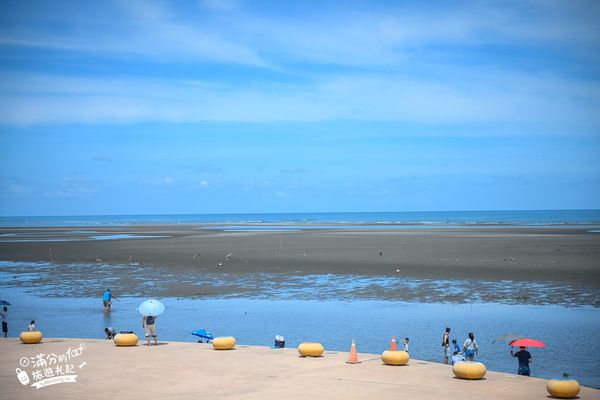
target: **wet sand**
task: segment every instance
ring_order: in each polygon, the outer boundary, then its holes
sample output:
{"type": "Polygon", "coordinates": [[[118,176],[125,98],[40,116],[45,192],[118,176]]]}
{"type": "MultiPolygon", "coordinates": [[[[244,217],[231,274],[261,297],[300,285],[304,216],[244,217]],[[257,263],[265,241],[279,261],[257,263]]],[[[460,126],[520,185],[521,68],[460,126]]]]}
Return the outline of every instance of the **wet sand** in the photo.
{"type": "MultiPolygon", "coordinates": [[[[338,276],[381,277],[445,281],[461,280],[485,293],[484,301],[505,300],[535,304],[535,294],[519,289],[508,295],[504,293],[495,298],[496,286],[483,283],[492,282],[518,287],[520,283],[549,285],[558,305],[563,295],[560,288],[567,287],[576,304],[600,306],[597,294],[600,290],[600,234],[589,232],[590,228],[508,227],[479,227],[377,230],[336,229],[332,230],[307,230],[287,232],[225,232],[195,225],[64,228],[0,228],[0,260],[53,262],[58,265],[73,263],[89,263],[89,270],[79,269],[79,274],[93,273],[94,265],[114,264],[142,268],[147,279],[163,280],[167,275],[171,281],[161,286],[163,296],[211,296],[252,294],[252,290],[235,284],[236,279],[252,277],[264,279],[260,274],[269,274],[270,279],[285,280],[287,276],[297,277],[330,274],[338,276]],[[177,282],[177,275],[221,275],[233,284],[195,286],[177,282]],[[117,240],[86,240],[91,236],[113,234],[167,236],[154,238],[128,238],[117,240]]],[[[423,298],[420,294],[383,290],[374,285],[365,297],[402,299],[423,298]]],[[[120,281],[115,284],[127,287],[132,269],[113,269],[120,281]]],[[[461,294],[440,301],[465,301],[461,294]]],[[[53,279],[60,276],[62,268],[55,268],[53,279]]]]}
{"type": "MultiPolygon", "coordinates": [[[[15,339],[0,340],[0,353],[4,356],[0,367],[0,385],[4,399],[94,399],[108,396],[135,399],[159,398],[164,399],[302,399],[308,396],[317,399],[435,399],[547,399],[546,380],[488,371],[484,380],[470,381],[454,378],[450,366],[411,359],[407,366],[393,367],[382,364],[379,355],[359,353],[360,364],[345,364],[349,353],[325,352],[321,358],[300,358],[295,348],[275,350],[270,348],[238,345],[237,349],[229,351],[214,351],[210,345],[171,342],[149,347],[142,345],[126,348],[114,346],[111,341],[83,339],[47,339],[39,345],[22,345],[15,339]],[[68,363],[72,364],[77,375],[76,382],[56,384],[38,389],[20,384],[15,371],[22,357],[34,357],[39,354],[63,354],[69,349],[78,348],[82,342],[86,348],[68,363]]],[[[583,387],[578,398],[593,399],[600,397],[600,390],[583,387]]],[[[33,366],[23,367],[32,380],[33,366]]]]}

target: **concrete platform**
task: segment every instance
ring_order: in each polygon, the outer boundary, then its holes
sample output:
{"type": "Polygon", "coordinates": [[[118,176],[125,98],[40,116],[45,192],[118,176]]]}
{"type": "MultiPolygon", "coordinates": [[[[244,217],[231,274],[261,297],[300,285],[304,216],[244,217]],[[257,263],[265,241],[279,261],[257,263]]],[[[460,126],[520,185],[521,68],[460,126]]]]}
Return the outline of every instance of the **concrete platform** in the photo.
{"type": "MultiPolygon", "coordinates": [[[[326,351],[321,358],[301,358],[295,349],[277,349],[240,345],[233,351],[216,351],[208,344],[170,342],[148,347],[140,343],[135,347],[117,347],[110,341],[86,339],[46,339],[41,344],[25,345],[14,339],[1,339],[0,396],[4,400],[15,399],[194,399],[304,399],[453,399],[547,399],[546,380],[488,371],[485,380],[467,381],[454,378],[450,366],[411,359],[409,365],[396,367],[383,365],[378,355],[359,353],[360,364],[347,364],[348,353],[326,351]],[[65,379],[65,371],[73,368],[75,383],[63,383],[37,388],[31,385],[48,378],[65,379]],[[26,372],[30,380],[27,386],[22,385],[17,378],[16,367],[26,372]],[[42,379],[34,380],[35,370],[38,378],[46,372],[42,379]]],[[[600,399],[600,390],[582,387],[580,399],[600,399]]]]}

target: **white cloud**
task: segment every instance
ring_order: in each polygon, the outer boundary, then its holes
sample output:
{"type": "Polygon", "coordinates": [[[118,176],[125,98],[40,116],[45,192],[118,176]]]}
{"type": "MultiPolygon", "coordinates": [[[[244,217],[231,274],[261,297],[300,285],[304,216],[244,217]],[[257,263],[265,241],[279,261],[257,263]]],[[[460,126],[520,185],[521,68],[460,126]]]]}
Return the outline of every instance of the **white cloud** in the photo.
{"type": "Polygon", "coordinates": [[[33,188],[29,186],[24,184],[14,183],[10,183],[7,187],[6,189],[6,193],[10,196],[17,196],[28,195],[34,192],[33,188]]]}
{"type": "Polygon", "coordinates": [[[267,180],[255,181],[251,180],[247,180],[242,183],[242,188],[246,190],[265,189],[270,188],[272,184],[271,182],[267,180]]]}
{"type": "Polygon", "coordinates": [[[63,36],[55,33],[56,29],[44,28],[43,24],[28,27],[29,29],[7,31],[0,29],[0,44],[15,46],[44,48],[88,53],[130,59],[131,57],[149,59],[159,63],[185,61],[228,63],[264,67],[269,66],[254,49],[234,39],[230,39],[224,30],[213,29],[212,25],[202,19],[191,21],[176,13],[168,3],[157,1],[115,1],[113,7],[97,8],[97,21],[91,21],[83,18],[54,16],[52,27],[59,23],[70,33],[63,36]],[[73,36],[72,31],[78,32],[73,36]]]}
{"type": "Polygon", "coordinates": [[[146,58],[162,63],[188,61],[227,63],[272,68],[275,64],[285,69],[287,63],[327,63],[350,66],[386,66],[396,68],[428,54],[439,54],[441,46],[470,46],[515,44],[522,46],[541,44],[571,52],[578,49],[592,54],[600,43],[600,29],[597,23],[600,10],[597,2],[570,1],[566,2],[521,1],[509,2],[469,2],[444,5],[423,3],[418,7],[403,3],[382,5],[357,3],[351,7],[325,5],[307,8],[296,5],[286,13],[269,13],[259,7],[243,10],[232,0],[199,0],[199,7],[184,9],[181,2],[121,0],[110,3],[98,3],[92,11],[74,4],[17,16],[18,28],[0,29],[0,43],[14,46],[37,47],[84,52],[121,58],[127,60],[131,57],[146,58]],[[209,11],[235,11],[233,14],[209,11]],[[55,27],[60,25],[64,34],[55,27]]]}
{"type": "Polygon", "coordinates": [[[571,125],[575,127],[598,127],[600,117],[596,112],[600,104],[600,85],[582,81],[564,79],[553,75],[519,74],[498,70],[473,72],[447,69],[444,76],[428,79],[398,74],[358,75],[342,75],[316,79],[302,85],[263,83],[240,88],[218,84],[198,85],[176,80],[142,79],[87,79],[34,75],[4,75],[0,81],[0,120],[7,124],[76,123],[197,122],[209,121],[228,122],[307,122],[344,119],[368,121],[390,121],[441,124],[493,122],[537,124],[541,126],[571,125]]]}
{"type": "MultiPolygon", "coordinates": [[[[309,122],[335,120],[388,121],[431,124],[498,123],[524,123],[555,128],[569,126],[597,130],[599,122],[600,86],[593,78],[575,79],[579,75],[557,70],[545,74],[518,64],[493,66],[460,61],[463,47],[473,50],[486,45],[515,44],[525,50],[563,52],[566,59],[578,51],[597,58],[600,36],[596,22],[599,8],[595,3],[530,1],[509,3],[469,2],[447,7],[422,5],[417,8],[406,4],[333,7],[336,12],[324,13],[321,7],[300,10],[301,19],[292,10],[281,14],[242,10],[235,1],[200,1],[197,7],[184,10],[179,2],[121,1],[98,7],[98,21],[83,11],[68,20],[54,9],[51,20],[71,34],[59,35],[42,23],[18,24],[31,29],[0,29],[0,43],[85,52],[126,63],[133,58],[168,64],[175,62],[191,67],[211,62],[280,69],[263,70],[264,80],[250,80],[238,72],[218,74],[216,80],[200,80],[194,72],[189,79],[144,78],[126,75],[113,78],[90,78],[7,72],[0,73],[0,123],[26,125],[52,123],[97,123],[184,122],[309,122]],[[323,71],[314,65],[333,64],[323,71]],[[224,13],[205,10],[230,10],[224,13]]],[[[159,74],[151,65],[148,75],[159,74]]]]}
{"type": "Polygon", "coordinates": [[[92,196],[99,191],[98,182],[93,180],[82,177],[78,175],[63,177],[62,179],[57,185],[46,190],[43,195],[47,197],[88,197],[92,196]]]}
{"type": "Polygon", "coordinates": [[[175,179],[169,176],[165,176],[157,179],[151,180],[150,183],[154,185],[172,185],[176,183],[175,179]]]}

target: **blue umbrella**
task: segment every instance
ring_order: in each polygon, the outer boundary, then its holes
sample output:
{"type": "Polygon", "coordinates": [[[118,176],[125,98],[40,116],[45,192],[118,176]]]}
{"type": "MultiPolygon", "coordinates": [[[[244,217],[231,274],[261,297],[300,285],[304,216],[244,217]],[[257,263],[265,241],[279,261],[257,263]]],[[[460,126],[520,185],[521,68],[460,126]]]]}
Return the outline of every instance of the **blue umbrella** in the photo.
{"type": "Polygon", "coordinates": [[[12,305],[7,301],[3,300],[0,300],[0,306],[8,306],[12,305]]]}
{"type": "Polygon", "coordinates": [[[160,314],[165,310],[165,307],[160,301],[153,299],[149,300],[146,300],[139,305],[137,309],[142,315],[149,316],[156,316],[160,314]]]}
{"type": "Polygon", "coordinates": [[[203,329],[198,329],[194,331],[191,334],[201,338],[209,340],[213,340],[214,339],[213,335],[209,332],[203,329]]]}

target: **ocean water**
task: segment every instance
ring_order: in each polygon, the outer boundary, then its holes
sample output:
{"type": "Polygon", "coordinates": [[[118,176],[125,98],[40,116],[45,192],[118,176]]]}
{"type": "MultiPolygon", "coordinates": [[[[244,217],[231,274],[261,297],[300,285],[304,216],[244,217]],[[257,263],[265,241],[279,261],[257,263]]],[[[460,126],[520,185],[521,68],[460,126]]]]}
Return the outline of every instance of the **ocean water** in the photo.
{"type": "Polygon", "coordinates": [[[98,226],[117,226],[143,224],[305,224],[369,224],[375,226],[382,226],[391,224],[402,225],[436,225],[440,226],[465,225],[518,225],[529,226],[600,225],[600,210],[537,210],[529,211],[436,211],[414,212],[364,212],[342,213],[281,213],[243,214],[199,214],[145,215],[55,216],[0,217],[0,226],[15,227],[71,226],[75,227],[98,226]]]}
{"type": "MultiPolygon", "coordinates": [[[[389,347],[392,335],[397,339],[410,338],[410,355],[414,359],[442,362],[441,338],[446,326],[452,327],[451,337],[462,344],[470,331],[474,333],[480,348],[478,360],[484,362],[489,370],[515,373],[518,361],[510,357],[508,344],[493,342],[500,334],[515,333],[545,341],[547,348],[530,348],[533,357],[532,376],[544,378],[556,378],[567,372],[584,385],[600,388],[600,362],[597,357],[600,351],[600,309],[581,307],[499,305],[487,303],[462,304],[434,303],[417,303],[359,300],[337,301],[241,299],[194,299],[160,298],[167,309],[157,320],[159,340],[193,342],[197,340],[190,332],[203,327],[217,336],[235,336],[241,345],[272,346],[276,335],[284,335],[287,347],[297,347],[302,341],[317,341],[322,343],[328,351],[348,351],[352,340],[356,341],[359,353],[379,354],[389,347]]],[[[19,288],[2,288],[0,298],[11,300],[9,319],[10,336],[15,337],[26,327],[30,319],[36,320],[36,326],[48,337],[103,338],[103,327],[111,326],[117,329],[134,331],[142,338],[141,318],[135,308],[146,298],[136,297],[124,297],[115,302],[112,313],[103,313],[101,298],[46,298],[24,293],[19,288]]]]}

